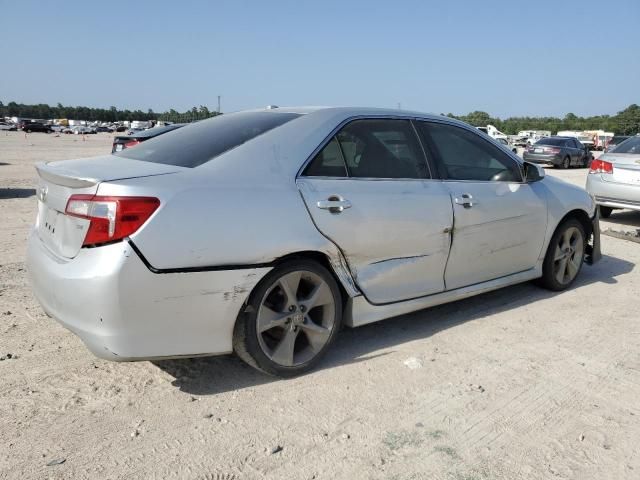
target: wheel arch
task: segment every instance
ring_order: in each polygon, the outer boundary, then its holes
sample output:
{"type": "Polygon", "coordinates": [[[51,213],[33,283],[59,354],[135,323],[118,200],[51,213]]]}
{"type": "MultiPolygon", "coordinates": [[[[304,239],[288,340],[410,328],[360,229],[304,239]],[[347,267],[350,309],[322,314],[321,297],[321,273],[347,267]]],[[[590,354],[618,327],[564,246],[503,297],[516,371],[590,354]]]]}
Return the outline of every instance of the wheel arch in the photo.
{"type": "Polygon", "coordinates": [[[564,215],[561,219],[557,224],[554,230],[554,234],[561,225],[567,220],[571,218],[575,218],[580,222],[583,227],[585,234],[585,240],[588,241],[593,232],[592,233],[593,228],[592,226],[591,219],[586,211],[581,209],[573,209],[564,215]]]}
{"type": "Polygon", "coordinates": [[[290,253],[280,257],[274,261],[274,266],[280,265],[289,261],[302,259],[315,261],[327,269],[336,281],[341,292],[343,308],[345,307],[349,298],[359,295],[360,293],[355,283],[344,259],[338,251],[333,258],[326,252],[311,250],[304,250],[290,253]]]}

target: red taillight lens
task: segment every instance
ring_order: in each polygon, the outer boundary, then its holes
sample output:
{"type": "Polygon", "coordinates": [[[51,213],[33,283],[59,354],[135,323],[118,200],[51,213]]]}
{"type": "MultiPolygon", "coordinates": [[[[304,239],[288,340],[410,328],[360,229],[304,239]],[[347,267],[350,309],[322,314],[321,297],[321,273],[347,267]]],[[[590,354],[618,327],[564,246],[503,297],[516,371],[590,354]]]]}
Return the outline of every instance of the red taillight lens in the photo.
{"type": "Polygon", "coordinates": [[[609,174],[613,174],[613,164],[609,162],[602,160],[595,159],[592,160],[589,173],[596,174],[596,173],[609,174]]]}
{"type": "Polygon", "coordinates": [[[124,144],[124,148],[131,148],[137,145],[142,142],[137,140],[133,140],[124,144]]]}
{"type": "Polygon", "coordinates": [[[120,240],[136,232],[148,219],[160,205],[159,199],[151,197],[126,197],[83,195],[72,195],[67,202],[65,214],[89,220],[90,224],[82,246],[93,245],[120,240]]]}

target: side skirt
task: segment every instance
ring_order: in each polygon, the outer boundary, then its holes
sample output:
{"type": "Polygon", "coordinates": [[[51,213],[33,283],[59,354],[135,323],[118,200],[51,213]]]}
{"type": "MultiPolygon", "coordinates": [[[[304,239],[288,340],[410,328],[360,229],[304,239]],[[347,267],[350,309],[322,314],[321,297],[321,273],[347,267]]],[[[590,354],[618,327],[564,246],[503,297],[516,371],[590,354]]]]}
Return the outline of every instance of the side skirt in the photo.
{"type": "Polygon", "coordinates": [[[535,268],[482,283],[406,301],[380,306],[370,304],[362,295],[349,299],[343,319],[344,324],[350,327],[355,327],[442,304],[466,298],[515,284],[521,283],[538,278],[542,275],[542,267],[540,262],[535,268]]]}

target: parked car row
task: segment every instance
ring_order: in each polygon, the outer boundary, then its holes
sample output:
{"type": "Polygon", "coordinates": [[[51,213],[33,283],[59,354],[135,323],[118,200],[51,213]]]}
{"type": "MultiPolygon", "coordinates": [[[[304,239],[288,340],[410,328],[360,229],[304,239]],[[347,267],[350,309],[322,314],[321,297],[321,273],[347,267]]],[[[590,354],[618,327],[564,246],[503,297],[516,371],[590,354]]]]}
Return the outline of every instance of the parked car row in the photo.
{"type": "Polygon", "coordinates": [[[182,127],[187,124],[173,124],[161,127],[156,127],[136,132],[135,133],[122,136],[115,136],[112,146],[112,153],[121,151],[127,148],[133,147],[143,142],[182,127]]]}

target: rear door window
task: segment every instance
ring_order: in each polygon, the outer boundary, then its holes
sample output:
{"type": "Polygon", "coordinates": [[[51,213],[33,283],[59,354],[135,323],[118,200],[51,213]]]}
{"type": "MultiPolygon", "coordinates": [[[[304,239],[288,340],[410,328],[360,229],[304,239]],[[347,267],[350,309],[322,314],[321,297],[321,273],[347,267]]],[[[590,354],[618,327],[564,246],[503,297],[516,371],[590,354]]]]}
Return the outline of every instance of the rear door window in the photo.
{"type": "Polygon", "coordinates": [[[338,141],[335,136],[331,140],[314,158],[305,171],[303,175],[313,177],[346,177],[348,176],[338,141]]]}
{"type": "Polygon", "coordinates": [[[429,178],[427,163],[415,132],[409,120],[384,119],[366,119],[353,121],[344,127],[336,136],[340,145],[347,168],[350,177],[363,178],[417,179],[429,178]]]}
{"type": "Polygon", "coordinates": [[[151,139],[144,142],[134,148],[126,149],[113,155],[137,160],[192,168],[203,164],[229,150],[249,141],[266,132],[297,118],[300,114],[282,112],[240,112],[231,114],[224,114],[177,129],[151,139]]]}

